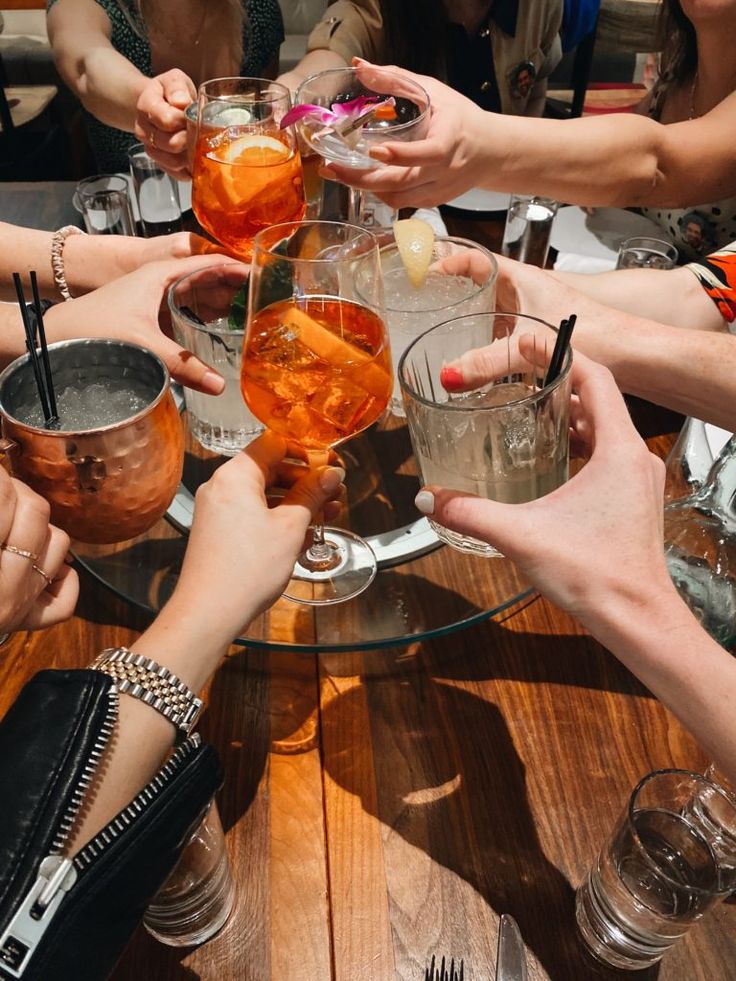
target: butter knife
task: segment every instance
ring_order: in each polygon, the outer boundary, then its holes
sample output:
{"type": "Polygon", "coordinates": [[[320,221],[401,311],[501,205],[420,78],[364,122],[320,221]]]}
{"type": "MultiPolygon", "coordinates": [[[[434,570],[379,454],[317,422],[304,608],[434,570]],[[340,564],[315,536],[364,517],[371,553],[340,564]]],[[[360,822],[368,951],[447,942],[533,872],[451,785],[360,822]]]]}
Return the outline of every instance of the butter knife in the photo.
{"type": "Polygon", "coordinates": [[[496,981],[528,981],[526,953],[524,943],[518,926],[515,920],[511,915],[503,914],[500,919],[496,971],[496,981]]]}

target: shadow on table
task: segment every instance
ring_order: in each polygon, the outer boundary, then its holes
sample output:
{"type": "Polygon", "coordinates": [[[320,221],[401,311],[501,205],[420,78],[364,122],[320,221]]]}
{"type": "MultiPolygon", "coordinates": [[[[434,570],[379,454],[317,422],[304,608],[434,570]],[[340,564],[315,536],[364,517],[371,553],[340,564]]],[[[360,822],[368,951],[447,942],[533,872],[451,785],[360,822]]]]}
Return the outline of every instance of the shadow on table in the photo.
{"type": "MultiPolygon", "coordinates": [[[[643,981],[658,977],[658,968],[634,973],[608,971],[591,960],[577,940],[574,910],[574,891],[567,878],[544,856],[527,796],[525,772],[504,719],[497,706],[456,687],[435,682],[423,675],[411,673],[401,682],[386,678],[343,693],[322,707],[324,770],[346,791],[361,798],[364,809],[432,859],[468,882],[497,914],[510,912],[517,919],[525,941],[553,981],[636,977],[643,981]],[[364,714],[367,697],[371,736],[355,746],[346,739],[357,727],[345,724],[345,718],[364,714]],[[375,772],[375,799],[372,794],[373,782],[365,776],[375,772]]],[[[434,898],[423,906],[426,916],[437,916],[436,928],[422,924],[422,935],[438,934],[443,923],[456,921],[461,904],[452,907],[452,882],[445,885],[433,878],[434,898]]],[[[385,840],[388,887],[406,896],[410,865],[390,862],[390,838],[385,840]]],[[[448,955],[463,956],[473,976],[483,976],[484,964],[473,964],[466,951],[479,945],[477,936],[464,947],[462,936],[457,936],[448,955]]],[[[495,941],[488,937],[488,964],[495,960],[495,941]]],[[[426,888],[425,872],[416,890],[426,888]]]]}

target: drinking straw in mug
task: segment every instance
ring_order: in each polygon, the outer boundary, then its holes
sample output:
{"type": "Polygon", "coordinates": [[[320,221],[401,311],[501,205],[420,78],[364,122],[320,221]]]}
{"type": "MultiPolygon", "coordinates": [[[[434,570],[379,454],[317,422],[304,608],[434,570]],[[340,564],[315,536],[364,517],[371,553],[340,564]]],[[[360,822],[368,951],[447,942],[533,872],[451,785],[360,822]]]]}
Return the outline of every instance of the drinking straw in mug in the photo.
{"type": "Polygon", "coordinates": [[[41,403],[45,421],[49,422],[51,418],[50,410],[46,394],[35,344],[34,332],[30,320],[20,276],[18,273],[13,273],[13,279],[26,337],[26,346],[29,356],[41,403]]]}
{"type": "Polygon", "coordinates": [[[40,342],[43,367],[46,385],[46,389],[51,417],[46,423],[58,422],[58,414],[52,373],[49,358],[47,341],[43,319],[43,310],[39,295],[36,271],[31,270],[30,276],[34,305],[34,309],[40,342]]]}
{"type": "Polygon", "coordinates": [[[569,347],[572,333],[576,322],[576,315],[574,314],[569,318],[562,321],[559,327],[555,344],[547,373],[544,380],[544,387],[550,385],[559,375],[569,347]]]}

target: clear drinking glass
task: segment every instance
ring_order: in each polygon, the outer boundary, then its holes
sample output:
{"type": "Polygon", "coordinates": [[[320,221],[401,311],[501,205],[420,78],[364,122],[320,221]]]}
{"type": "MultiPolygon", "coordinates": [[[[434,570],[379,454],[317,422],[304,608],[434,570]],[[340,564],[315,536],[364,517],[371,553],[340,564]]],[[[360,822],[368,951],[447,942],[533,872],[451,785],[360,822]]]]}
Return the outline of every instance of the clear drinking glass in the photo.
{"type": "MultiPolygon", "coordinates": [[[[372,118],[344,137],[339,132],[350,120],[341,120],[335,125],[327,125],[317,117],[304,116],[298,124],[299,133],[308,150],[304,163],[305,169],[316,169],[323,158],[341,165],[361,170],[373,169],[381,164],[368,155],[371,146],[390,141],[411,141],[421,139],[426,133],[429,120],[430,101],[427,93],[419,84],[398,73],[387,76],[387,90],[382,92],[364,85],[359,79],[356,68],[339,68],[320,72],[306,79],[298,89],[295,98],[295,104],[317,106],[329,109],[363,98],[378,100],[390,96],[395,100],[392,117],[384,115],[379,118],[372,118]]],[[[348,220],[354,224],[362,225],[364,196],[360,190],[351,188],[348,220]]],[[[367,111],[371,106],[366,102],[362,111],[367,111]]],[[[356,107],[356,118],[362,109],[356,107]]]]}
{"type": "Polygon", "coordinates": [[[249,271],[247,266],[239,263],[228,263],[195,271],[179,279],[169,290],[168,300],[175,340],[185,348],[219,372],[225,380],[225,389],[218,396],[201,393],[189,388],[183,388],[189,429],[200,444],[210,451],[230,456],[235,455],[263,431],[263,426],[251,413],[243,400],[240,389],[240,377],[246,314],[246,297],[249,271]]]}
{"type": "Polygon", "coordinates": [[[719,858],[718,842],[725,833],[732,837],[736,828],[736,804],[717,786],[699,774],[681,770],[662,770],[646,775],[635,788],[625,810],[576,896],[576,917],[581,936],[595,957],[610,966],[637,971],[655,963],[712,905],[730,893],[736,884],[736,869],[719,858]]]}
{"type": "MultiPolygon", "coordinates": [[[[394,384],[390,405],[391,411],[402,418],[405,414],[398,378],[398,362],[409,344],[424,331],[453,317],[473,313],[489,313],[494,309],[498,266],[493,254],[480,245],[465,239],[445,236],[435,238],[430,270],[422,286],[418,289],[410,283],[396,243],[388,244],[381,248],[380,256],[384,287],[385,304],[392,360],[395,367],[394,384]]],[[[356,283],[358,295],[370,286],[371,269],[367,267],[359,271],[356,283]]]]}
{"type": "Polygon", "coordinates": [[[664,511],[664,532],[665,554],[670,575],[679,592],[705,630],[724,647],[731,649],[736,645],[736,436],[732,436],[713,464],[701,488],[689,496],[666,505],[664,511]]]}
{"type": "Polygon", "coordinates": [[[616,269],[637,268],[649,268],[665,270],[674,268],[678,258],[677,248],[669,242],[650,237],[633,237],[623,241],[619,248],[617,264],[616,269]]]}
{"type": "MultiPolygon", "coordinates": [[[[521,503],[539,498],[560,486],[568,479],[570,378],[571,357],[568,350],[560,375],[548,385],[544,384],[544,368],[531,363],[519,352],[518,339],[522,334],[532,334],[540,362],[549,363],[556,337],[555,329],[536,318],[499,312],[463,316],[435,326],[412,342],[400,362],[398,373],[414,452],[422,481],[506,503],[521,503]],[[491,343],[487,380],[483,385],[463,393],[447,392],[443,385],[447,365],[467,352],[491,343]]],[[[499,556],[498,551],[486,543],[450,530],[429,519],[440,540],[466,553],[489,557],[499,556]]]]}
{"type": "Polygon", "coordinates": [[[212,801],[202,821],[186,846],[170,876],[148,906],[143,921],[146,928],[156,939],[170,946],[189,946],[207,941],[225,925],[234,905],[235,887],[221,823],[216,803],[212,801]]]}
{"type": "Polygon", "coordinates": [[[129,186],[126,178],[118,175],[98,175],[81,180],[77,185],[72,202],[83,217],[86,229],[89,234],[99,234],[136,235],[136,229],[129,194],[129,186]]]}
{"type": "Polygon", "coordinates": [[[516,260],[544,268],[548,255],[552,225],[559,203],[549,198],[525,195],[511,195],[502,242],[502,254],[516,260]]]}
{"type": "MultiPolygon", "coordinates": [[[[326,464],[330,450],[370,426],[382,415],[388,403],[392,376],[388,338],[384,322],[383,291],[377,241],[372,234],[358,227],[335,222],[309,221],[283,224],[261,232],[255,239],[251,272],[248,321],[242,368],[242,391],[249,408],[265,425],[301,447],[314,467],[326,464]],[[356,271],[367,263],[372,267],[372,289],[359,298],[355,288],[356,271]]],[[[376,559],[367,543],[349,531],[315,525],[312,544],[299,558],[285,596],[314,605],[340,602],[361,593],[375,577],[376,559]]]]}
{"type": "Polygon", "coordinates": [[[148,156],[144,144],[140,143],[130,147],[128,151],[129,164],[138,206],[143,233],[145,237],[170,234],[182,229],[181,210],[177,182],[167,174],[148,156]]]}
{"type": "Polygon", "coordinates": [[[245,259],[250,259],[255,236],[260,230],[280,222],[298,220],[304,215],[305,207],[302,167],[294,127],[281,128],[281,120],[291,106],[290,93],[284,85],[266,79],[234,77],[206,81],[199,88],[198,132],[193,168],[192,207],[201,225],[230,252],[245,259]]]}

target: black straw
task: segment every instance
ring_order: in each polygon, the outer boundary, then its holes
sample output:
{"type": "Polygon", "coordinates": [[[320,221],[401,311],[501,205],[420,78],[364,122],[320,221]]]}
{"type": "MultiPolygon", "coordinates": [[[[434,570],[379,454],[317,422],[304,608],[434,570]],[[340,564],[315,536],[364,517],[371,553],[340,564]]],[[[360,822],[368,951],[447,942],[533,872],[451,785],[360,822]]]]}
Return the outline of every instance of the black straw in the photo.
{"type": "Polygon", "coordinates": [[[576,322],[576,315],[572,314],[569,318],[562,321],[559,327],[555,344],[548,369],[544,381],[544,387],[548,386],[559,376],[568,350],[570,345],[571,336],[576,322]]]}
{"type": "Polygon", "coordinates": [[[34,309],[40,342],[43,368],[46,386],[46,391],[50,413],[50,418],[45,421],[49,423],[58,422],[58,413],[52,374],[48,352],[47,341],[43,319],[43,311],[39,295],[36,271],[31,271],[30,276],[34,305],[34,309]]]}
{"type": "Polygon", "coordinates": [[[13,280],[26,336],[26,344],[43,411],[45,423],[51,422],[51,416],[35,344],[34,330],[30,320],[20,275],[13,272],[13,280]]]}
{"type": "Polygon", "coordinates": [[[183,313],[197,325],[205,327],[206,325],[202,319],[188,306],[181,306],[180,309],[182,313],[183,313]]]}

